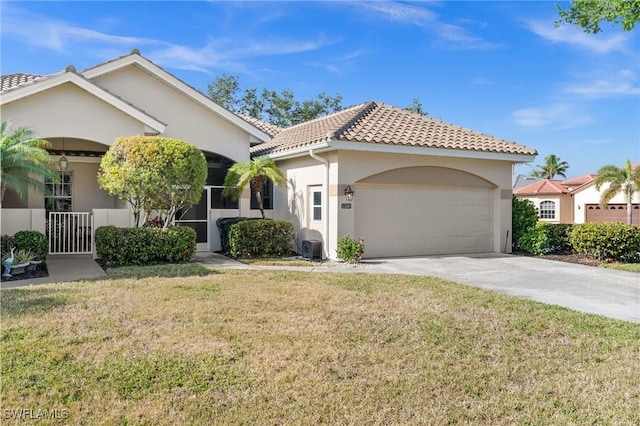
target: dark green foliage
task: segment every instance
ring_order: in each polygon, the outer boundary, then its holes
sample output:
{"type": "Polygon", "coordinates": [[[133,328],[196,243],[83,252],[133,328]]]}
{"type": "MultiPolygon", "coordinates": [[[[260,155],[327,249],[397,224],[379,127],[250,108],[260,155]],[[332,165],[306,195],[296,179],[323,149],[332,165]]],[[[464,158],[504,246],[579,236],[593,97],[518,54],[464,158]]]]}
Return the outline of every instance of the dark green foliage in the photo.
{"type": "Polygon", "coordinates": [[[95,237],[97,258],[110,265],[138,265],[167,262],[187,262],[194,256],[196,245],[196,232],[190,227],[174,227],[165,229],[148,227],[140,228],[117,228],[113,226],[97,227],[95,237]]]}
{"type": "Polygon", "coordinates": [[[640,262],[640,229],[634,226],[624,224],[620,222],[610,223],[595,222],[576,225],[571,233],[571,244],[576,252],[585,254],[596,259],[611,261],[619,261],[631,263],[636,263],[640,262]]]}
{"type": "Polygon", "coordinates": [[[572,250],[570,239],[570,234],[572,229],[572,225],[566,224],[556,224],[540,223],[526,231],[519,239],[517,243],[521,251],[535,255],[542,255],[552,253],[570,253],[572,250]]]}
{"type": "Polygon", "coordinates": [[[364,252],[364,243],[363,239],[353,239],[347,235],[338,240],[337,250],[337,254],[338,258],[349,263],[359,263],[364,252]]]}
{"type": "Polygon", "coordinates": [[[48,252],[48,242],[46,236],[40,232],[32,230],[22,230],[24,231],[19,231],[13,236],[17,249],[22,250],[28,250],[38,257],[38,259],[45,263],[48,252]]]}
{"type": "Polygon", "coordinates": [[[11,236],[5,235],[1,237],[1,252],[3,256],[10,253],[11,249],[15,247],[18,250],[25,250],[30,252],[37,256],[43,263],[46,263],[46,259],[48,252],[48,243],[45,235],[37,231],[27,230],[22,231],[18,231],[15,235],[11,236]]]}
{"type": "Polygon", "coordinates": [[[263,219],[249,220],[239,222],[232,225],[229,231],[229,241],[230,255],[234,257],[263,257],[282,256],[287,254],[290,250],[294,234],[293,229],[293,225],[290,221],[263,219]]]}
{"type": "Polygon", "coordinates": [[[530,229],[535,227],[538,219],[538,215],[537,210],[531,201],[527,200],[522,200],[514,196],[512,198],[512,241],[513,250],[517,251],[521,249],[518,244],[519,239],[530,229]]]}

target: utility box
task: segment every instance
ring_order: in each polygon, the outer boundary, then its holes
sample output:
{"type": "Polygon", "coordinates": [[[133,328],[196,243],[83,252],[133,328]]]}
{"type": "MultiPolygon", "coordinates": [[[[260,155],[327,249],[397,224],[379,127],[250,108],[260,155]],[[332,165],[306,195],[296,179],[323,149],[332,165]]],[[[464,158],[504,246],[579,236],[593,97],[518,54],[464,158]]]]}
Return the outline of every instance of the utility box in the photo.
{"type": "Polygon", "coordinates": [[[302,243],[302,257],[309,260],[322,260],[322,242],[318,240],[304,240],[302,243]]]}

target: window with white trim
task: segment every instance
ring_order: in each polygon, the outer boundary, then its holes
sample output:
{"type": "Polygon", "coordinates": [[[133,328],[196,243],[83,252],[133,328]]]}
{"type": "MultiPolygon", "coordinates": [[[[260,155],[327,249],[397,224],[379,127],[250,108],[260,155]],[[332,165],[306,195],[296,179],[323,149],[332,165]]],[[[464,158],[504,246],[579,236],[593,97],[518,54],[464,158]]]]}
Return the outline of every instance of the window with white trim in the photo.
{"type": "Polygon", "coordinates": [[[539,219],[550,219],[552,220],[556,218],[556,203],[553,201],[541,201],[539,209],[539,219]]]}
{"type": "Polygon", "coordinates": [[[312,190],[312,217],[314,221],[322,221],[322,191],[318,190],[312,190]]]}
{"type": "Polygon", "coordinates": [[[45,194],[45,207],[47,216],[49,212],[69,212],[73,211],[73,193],[72,189],[73,179],[72,171],[59,171],[59,181],[57,182],[52,181],[50,177],[45,177],[45,185],[47,190],[45,194]]]}

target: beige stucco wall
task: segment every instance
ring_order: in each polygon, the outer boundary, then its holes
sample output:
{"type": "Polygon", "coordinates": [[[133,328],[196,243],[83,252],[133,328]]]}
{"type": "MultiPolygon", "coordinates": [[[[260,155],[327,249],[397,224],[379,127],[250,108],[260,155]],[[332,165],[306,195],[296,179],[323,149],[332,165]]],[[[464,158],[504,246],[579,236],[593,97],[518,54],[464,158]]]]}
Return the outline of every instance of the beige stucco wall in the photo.
{"type": "MultiPolygon", "coordinates": [[[[329,174],[329,214],[324,217],[329,220],[328,233],[323,231],[324,224],[315,224],[309,219],[310,210],[309,187],[316,185],[324,185],[325,177],[325,166],[309,156],[293,159],[279,161],[278,166],[286,173],[289,183],[287,197],[276,197],[276,216],[293,221],[299,233],[299,241],[306,239],[318,239],[323,241],[323,248],[329,257],[335,257],[336,244],[338,239],[347,234],[353,236],[355,231],[355,209],[357,208],[358,196],[356,191],[350,209],[341,209],[341,204],[346,202],[344,195],[344,186],[349,185],[355,190],[356,183],[368,180],[375,183],[377,174],[392,170],[398,170],[390,174],[396,178],[408,179],[415,173],[416,182],[420,182],[420,171],[425,172],[418,167],[442,167],[464,172],[457,175],[450,184],[455,185],[475,185],[494,188],[494,246],[496,251],[504,251],[505,241],[508,252],[511,248],[511,183],[512,163],[505,161],[422,156],[416,155],[344,151],[334,152],[317,154],[330,161],[329,174]],[[481,179],[469,178],[468,173],[476,176],[481,179]]],[[[456,176],[455,171],[448,176],[456,176]]]]}
{"type": "Polygon", "coordinates": [[[540,222],[551,223],[562,223],[569,224],[574,223],[573,212],[573,202],[571,194],[553,194],[546,195],[542,194],[538,195],[519,196],[518,198],[531,201],[538,210],[540,209],[540,204],[544,201],[553,201],[555,205],[556,216],[555,219],[539,219],[540,222]]]}
{"type": "Polygon", "coordinates": [[[117,136],[144,134],[144,125],[128,115],[82,89],[71,83],[66,83],[46,91],[6,104],[2,106],[2,120],[7,121],[12,121],[14,126],[25,126],[31,128],[38,137],[46,138],[63,137],[91,140],[111,145],[117,136]]]}
{"type": "MultiPolygon", "coordinates": [[[[575,223],[584,223],[586,218],[586,213],[585,204],[599,204],[602,191],[608,188],[608,184],[605,184],[600,191],[596,190],[594,183],[586,186],[577,191],[573,195],[574,199],[574,203],[572,207],[575,220],[575,223]]],[[[612,204],[626,204],[626,200],[624,196],[619,193],[609,202],[612,204]]],[[[635,192],[633,199],[633,203],[640,203],[640,193],[635,192]]]]}
{"type": "Polygon", "coordinates": [[[166,130],[161,136],[181,139],[194,145],[200,149],[225,156],[237,162],[247,161],[249,157],[249,134],[192,99],[170,87],[163,81],[143,71],[135,65],[131,65],[104,75],[96,77],[93,81],[98,85],[106,88],[113,93],[120,94],[123,98],[157,119],[167,124],[166,130]]]}

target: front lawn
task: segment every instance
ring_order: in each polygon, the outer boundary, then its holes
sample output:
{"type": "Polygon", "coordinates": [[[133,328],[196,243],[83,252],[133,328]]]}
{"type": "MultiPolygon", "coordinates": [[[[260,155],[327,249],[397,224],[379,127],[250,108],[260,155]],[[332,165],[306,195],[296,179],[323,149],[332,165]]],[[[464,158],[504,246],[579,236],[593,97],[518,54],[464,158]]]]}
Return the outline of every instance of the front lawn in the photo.
{"type": "MultiPolygon", "coordinates": [[[[30,415],[58,413],[65,424],[380,424],[636,424],[640,394],[637,382],[639,344],[637,325],[522,300],[437,279],[411,276],[230,270],[205,276],[167,277],[158,271],[147,278],[122,278],[1,290],[0,368],[3,425],[26,409],[30,415]]],[[[39,424],[60,424],[60,420],[44,420],[39,424]]]]}

